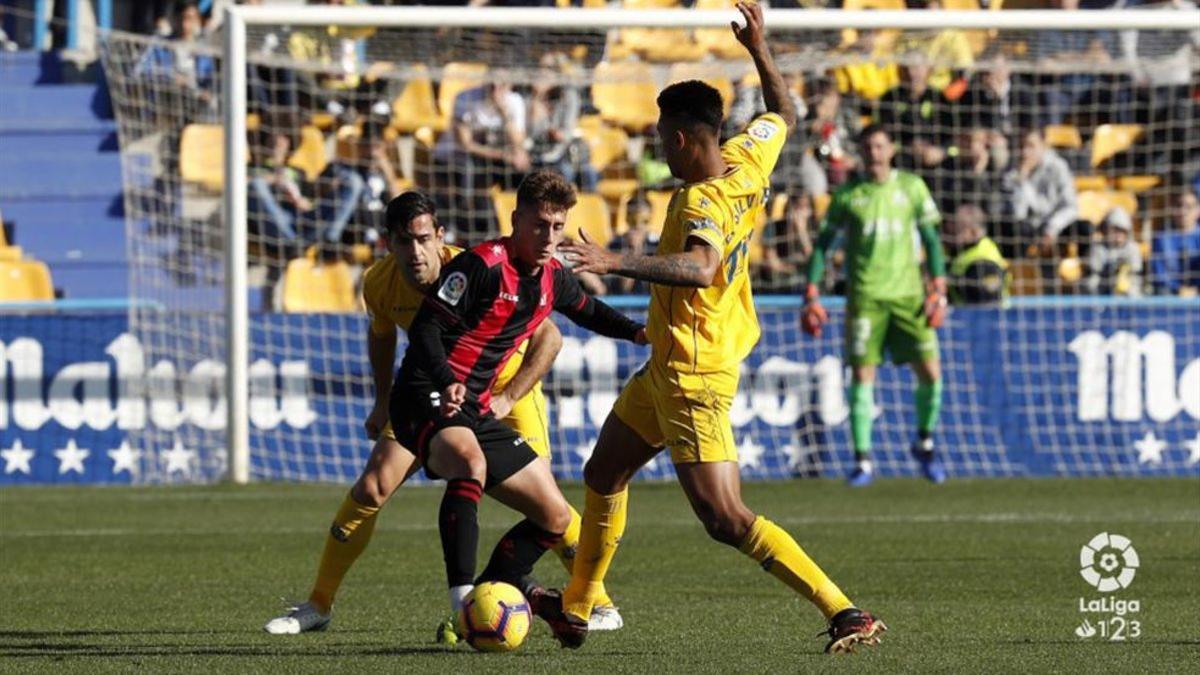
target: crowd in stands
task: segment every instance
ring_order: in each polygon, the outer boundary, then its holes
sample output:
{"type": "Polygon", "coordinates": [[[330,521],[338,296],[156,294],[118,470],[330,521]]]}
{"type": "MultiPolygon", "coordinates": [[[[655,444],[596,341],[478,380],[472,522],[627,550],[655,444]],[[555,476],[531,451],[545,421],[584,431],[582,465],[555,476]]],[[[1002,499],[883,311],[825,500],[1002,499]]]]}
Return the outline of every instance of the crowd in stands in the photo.
{"type": "MultiPolygon", "coordinates": [[[[859,169],[858,131],[869,121],[882,123],[898,142],[897,167],[924,177],[939,204],[956,302],[992,302],[1013,293],[1192,294],[1200,287],[1200,139],[1200,86],[1197,81],[1200,31],[1150,36],[1131,31],[1043,31],[1000,39],[982,32],[944,30],[921,35],[865,30],[827,37],[831,66],[781,59],[803,122],[789,140],[773,176],[774,196],[754,248],[753,267],[759,292],[798,293],[829,195],[859,169]]],[[[508,78],[498,63],[392,63],[381,57],[374,30],[332,28],[280,30],[257,36],[250,78],[251,111],[255,121],[250,189],[252,226],[261,244],[253,250],[277,267],[316,245],[320,254],[338,258],[355,245],[382,246],[375,236],[385,202],[407,188],[431,192],[457,242],[472,243],[504,230],[503,197],[532,169],[553,168],[608,205],[605,242],[615,250],[653,251],[666,207],[663,193],[675,186],[657,152],[652,119],[637,114],[654,100],[624,99],[625,109],[615,111],[587,77],[618,43],[639,67],[656,61],[646,46],[613,39],[587,50],[544,49],[532,72],[508,78]],[[298,154],[318,146],[324,158],[308,163],[298,154]]],[[[197,3],[183,2],[171,24],[172,43],[145,51],[140,74],[172,83],[187,112],[186,124],[215,123],[213,51],[193,48],[209,38],[197,3]]],[[[728,110],[725,134],[732,135],[763,109],[761,89],[751,78],[720,79],[728,110]]],[[[562,6],[592,2],[454,0],[407,4],[562,6]]],[[[596,293],[640,293],[646,290],[630,280],[589,280],[596,293]]],[[[940,0],[909,0],[910,9],[938,9],[940,0]]],[[[1062,11],[1080,11],[1080,0],[1053,0],[1062,11]]],[[[837,292],[841,281],[833,266],[824,290],[837,292]]],[[[725,63],[714,46],[701,63],[725,63]]],[[[800,48],[784,43],[776,48],[783,56],[800,48]]]]}

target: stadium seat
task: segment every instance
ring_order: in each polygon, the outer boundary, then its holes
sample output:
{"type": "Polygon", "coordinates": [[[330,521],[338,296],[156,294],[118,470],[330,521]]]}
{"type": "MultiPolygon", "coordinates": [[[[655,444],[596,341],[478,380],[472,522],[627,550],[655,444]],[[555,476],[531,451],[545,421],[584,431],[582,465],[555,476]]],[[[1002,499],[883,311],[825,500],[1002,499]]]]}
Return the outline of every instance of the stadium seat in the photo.
{"type": "Polygon", "coordinates": [[[329,162],[324,136],[319,128],[311,125],[307,125],[301,128],[299,145],[289,158],[288,165],[305,173],[307,179],[312,182],[320,175],[329,162]]]}
{"type": "Polygon", "coordinates": [[[640,133],[657,122],[658,112],[656,101],[658,92],[651,71],[646,64],[638,62],[612,62],[604,61],[596,66],[592,88],[592,101],[604,119],[634,133],[640,133]]]}
{"type": "Polygon", "coordinates": [[[0,302],[51,301],[55,297],[49,268],[43,262],[28,260],[0,260],[0,302]]]}
{"type": "Polygon", "coordinates": [[[283,307],[285,312],[308,312],[341,313],[357,311],[358,305],[353,276],[348,265],[344,262],[319,263],[308,257],[291,260],[286,269],[283,284],[283,307]]]}
{"type": "Polygon", "coordinates": [[[1048,145],[1055,148],[1064,148],[1077,149],[1083,146],[1082,138],[1078,128],[1073,125],[1065,124],[1058,124],[1056,125],[1047,125],[1043,130],[1044,136],[1048,145]]]}
{"type": "Polygon", "coordinates": [[[574,238],[578,237],[579,230],[585,231],[591,240],[598,246],[605,247],[613,237],[613,232],[609,208],[602,195],[594,193],[579,193],[577,204],[569,213],[565,231],[567,236],[574,238]]]}
{"type": "MultiPolygon", "coordinates": [[[[906,10],[906,0],[843,0],[842,9],[847,10],[906,10]]],[[[842,30],[842,46],[848,46],[854,44],[858,39],[858,30],[848,28],[842,30]]],[[[894,34],[890,39],[895,39],[894,34]]]]}
{"type": "Polygon", "coordinates": [[[695,40],[692,31],[672,28],[625,28],[619,33],[617,41],[610,46],[610,58],[623,58],[634,55],[649,61],[665,63],[687,61],[697,61],[704,57],[707,49],[695,40]]]}
{"type": "Polygon", "coordinates": [[[1133,146],[1144,133],[1143,126],[1134,124],[1102,124],[1097,127],[1091,141],[1091,164],[1093,168],[1098,167],[1117,154],[1133,146]]]}
{"type": "Polygon", "coordinates": [[[577,129],[583,139],[588,145],[591,165],[598,171],[602,171],[612,163],[622,159],[626,156],[629,139],[628,135],[624,130],[604,125],[598,116],[588,116],[581,119],[577,129]]]}
{"type": "Polygon", "coordinates": [[[6,230],[4,224],[3,217],[4,216],[0,215],[0,247],[8,245],[7,236],[6,230]]]}
{"type": "Polygon", "coordinates": [[[1032,295],[1042,295],[1042,281],[1039,261],[1024,259],[1011,260],[1009,270],[1011,277],[1011,291],[1013,295],[1027,296],[1032,295]]]}
{"type": "MultiPolygon", "coordinates": [[[[745,50],[730,30],[725,28],[717,29],[699,29],[694,32],[694,39],[697,45],[713,56],[720,59],[738,59],[745,58],[746,54],[745,50]]],[[[697,9],[723,10],[733,8],[737,0],[698,0],[694,6],[697,9]]]]}
{"type": "Polygon", "coordinates": [[[180,140],[179,154],[180,176],[184,182],[195,183],[209,190],[218,191],[222,189],[224,178],[224,130],[220,125],[198,124],[190,124],[183,129],[180,140]]]}
{"type": "Polygon", "coordinates": [[[511,215],[516,206],[516,191],[505,191],[494,187],[491,191],[492,205],[497,217],[497,221],[500,234],[506,236],[512,233],[511,215]]]}
{"type": "Polygon", "coordinates": [[[399,96],[393,101],[391,127],[401,134],[412,134],[423,127],[429,127],[437,131],[444,131],[447,120],[439,115],[432,82],[424,65],[417,64],[411,66],[413,74],[399,96]]]}
{"type": "Polygon", "coordinates": [[[12,262],[21,260],[23,255],[23,250],[21,246],[7,245],[0,245],[0,261],[12,262]]]}
{"type": "Polygon", "coordinates": [[[467,62],[449,62],[443,68],[437,101],[440,114],[442,129],[448,128],[453,114],[455,99],[463,91],[482,86],[485,82],[484,77],[489,69],[485,63],[467,62]]]}
{"type": "Polygon", "coordinates": [[[731,107],[734,96],[734,89],[733,82],[727,77],[723,68],[709,64],[695,63],[677,63],[668,70],[668,84],[689,80],[699,80],[715,88],[721,95],[723,103],[723,114],[727,115],[731,107]]]}
{"type": "Polygon", "coordinates": [[[830,194],[826,193],[826,194],[813,195],[813,209],[815,218],[819,221],[823,218],[828,208],[832,198],[830,194]]]}
{"type": "Polygon", "coordinates": [[[1106,190],[1108,187],[1107,177],[1091,175],[1092,176],[1074,176],[1074,185],[1077,192],[1092,190],[1106,190]]]}
{"type": "Polygon", "coordinates": [[[1137,193],[1144,192],[1158,186],[1162,181],[1161,176],[1151,175],[1127,175],[1125,176],[1118,176],[1115,181],[1115,187],[1119,190],[1137,193]]]}
{"type": "Polygon", "coordinates": [[[1135,193],[1124,191],[1099,190],[1089,190],[1078,193],[1077,201],[1080,218],[1098,225],[1112,208],[1119,206],[1132,216],[1137,212],[1138,203],[1135,193]]]}

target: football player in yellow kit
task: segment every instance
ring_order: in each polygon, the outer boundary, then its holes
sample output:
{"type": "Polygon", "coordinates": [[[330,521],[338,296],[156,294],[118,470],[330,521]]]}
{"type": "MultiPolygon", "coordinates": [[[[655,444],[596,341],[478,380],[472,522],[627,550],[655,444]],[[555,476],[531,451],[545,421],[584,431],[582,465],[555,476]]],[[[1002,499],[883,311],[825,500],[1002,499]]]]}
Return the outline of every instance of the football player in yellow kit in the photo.
{"type": "MultiPolygon", "coordinates": [[[[427,293],[437,282],[443,266],[463,250],[447,244],[432,199],[412,190],[390,201],[386,217],[390,254],[364,272],[363,297],[369,316],[368,351],[377,399],[365,423],[367,436],[376,443],[360,476],[342,502],[328,534],[309,599],[267,623],[264,630],[273,634],[293,634],[323,629],[330,623],[335,595],[346,573],[364,550],[373,533],[377,514],[387,500],[420,466],[414,453],[397,442],[389,422],[388,404],[394,370],[397,328],[408,330],[427,293]]],[[[543,460],[551,461],[545,403],[540,382],[549,370],[561,346],[561,335],[551,321],[544,321],[532,338],[518,349],[497,378],[490,407],[496,416],[520,434],[543,460]]],[[[570,573],[580,526],[580,515],[572,508],[571,524],[554,551],[570,573]]],[[[602,596],[590,628],[597,630],[614,630],[623,626],[621,615],[606,594],[602,596]]],[[[451,620],[438,626],[438,641],[452,644],[457,640],[451,620]]]]}
{"type": "Polygon", "coordinates": [[[748,275],[748,246],[767,199],[769,179],[787,136],[796,123],[796,112],[764,38],[762,11],[758,4],[737,4],[746,24],[732,29],[752,57],[761,78],[767,113],[753,119],[744,132],[721,144],[722,99],[716,89],[696,80],[669,85],[658,97],[660,115],[657,127],[672,174],[685,183],[673,196],[656,253],[652,256],[612,253],[586,242],[561,247],[578,271],[618,274],[651,283],[647,333],[653,350],[649,362],[627,382],[604,425],[584,473],[587,489],[583,525],[571,582],[562,595],[562,620],[551,626],[564,646],[579,647],[586,636],[589,618],[625,527],[628,483],[639,468],[665,448],[669,449],[681,486],[711,538],[740,550],[820,609],[829,623],[827,652],[850,651],[857,643],[873,644],[887,627],[870,613],[858,609],[781,527],[751,511],[742,501],[737,451],[728,414],[738,385],[739,366],[760,336],[748,275]]]}

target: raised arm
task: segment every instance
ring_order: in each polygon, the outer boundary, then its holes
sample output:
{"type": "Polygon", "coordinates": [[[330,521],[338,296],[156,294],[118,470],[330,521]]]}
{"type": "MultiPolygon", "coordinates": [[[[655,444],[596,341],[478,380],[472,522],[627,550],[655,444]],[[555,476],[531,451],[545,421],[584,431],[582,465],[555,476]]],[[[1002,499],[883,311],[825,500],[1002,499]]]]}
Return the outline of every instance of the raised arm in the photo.
{"type": "Polygon", "coordinates": [[[731,25],[736,38],[747,50],[755,65],[761,80],[763,98],[767,111],[779,115],[784,121],[789,132],[795,128],[797,123],[797,112],[784,80],[775,63],[765,39],[763,14],[761,5],[754,3],[738,2],[737,8],[746,21],[745,27],[739,27],[735,21],[731,25]]]}

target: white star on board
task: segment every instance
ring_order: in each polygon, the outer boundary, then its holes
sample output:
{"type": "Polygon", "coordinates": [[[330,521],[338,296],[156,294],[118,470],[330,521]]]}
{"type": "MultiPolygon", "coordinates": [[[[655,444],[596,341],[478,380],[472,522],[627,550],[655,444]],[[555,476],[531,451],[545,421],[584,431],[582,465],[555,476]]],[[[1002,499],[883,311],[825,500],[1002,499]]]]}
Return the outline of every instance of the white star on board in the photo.
{"type": "Polygon", "coordinates": [[[1134,443],[1134,447],[1137,451],[1138,455],[1137,459],[1140,464],[1146,464],[1161,465],[1162,461],[1162,453],[1167,448],[1166,444],[1157,438],[1153,431],[1148,431],[1143,438],[1134,443]]]}
{"type": "Polygon", "coordinates": [[[765,450],[763,446],[756,443],[751,436],[746,436],[742,442],[738,447],[738,460],[739,468],[759,467],[765,450]]]}
{"type": "Polygon", "coordinates": [[[138,463],[142,454],[140,450],[136,450],[129,444],[128,440],[123,440],[119,448],[109,450],[107,453],[113,463],[112,474],[117,474],[123,471],[127,471],[132,474],[139,473],[139,467],[138,463]]]}
{"type": "Polygon", "coordinates": [[[1200,464],[1200,432],[1197,432],[1195,439],[1189,443],[1185,443],[1185,447],[1189,449],[1190,453],[1188,459],[1188,465],[1191,466],[1200,464]]]}
{"type": "Polygon", "coordinates": [[[788,459],[788,468],[794,471],[800,468],[804,459],[809,452],[806,448],[802,448],[794,444],[788,444],[782,447],[782,452],[788,459]]]}
{"type": "Polygon", "coordinates": [[[65,448],[54,451],[54,455],[59,459],[60,464],[58,473],[61,475],[73,471],[83,475],[84,472],[84,460],[91,455],[89,450],[78,447],[74,439],[70,439],[65,448]]]}
{"type": "Polygon", "coordinates": [[[181,472],[185,473],[189,471],[191,467],[191,463],[195,455],[194,451],[184,448],[180,439],[176,438],[173,447],[169,450],[162,452],[161,456],[166,462],[165,470],[168,474],[176,472],[181,472]]]}
{"type": "Polygon", "coordinates": [[[35,454],[33,450],[25,449],[19,438],[15,439],[13,444],[10,449],[0,450],[0,457],[4,458],[5,466],[4,471],[6,475],[16,472],[23,473],[27,475],[31,475],[31,468],[30,463],[35,454]]]}

